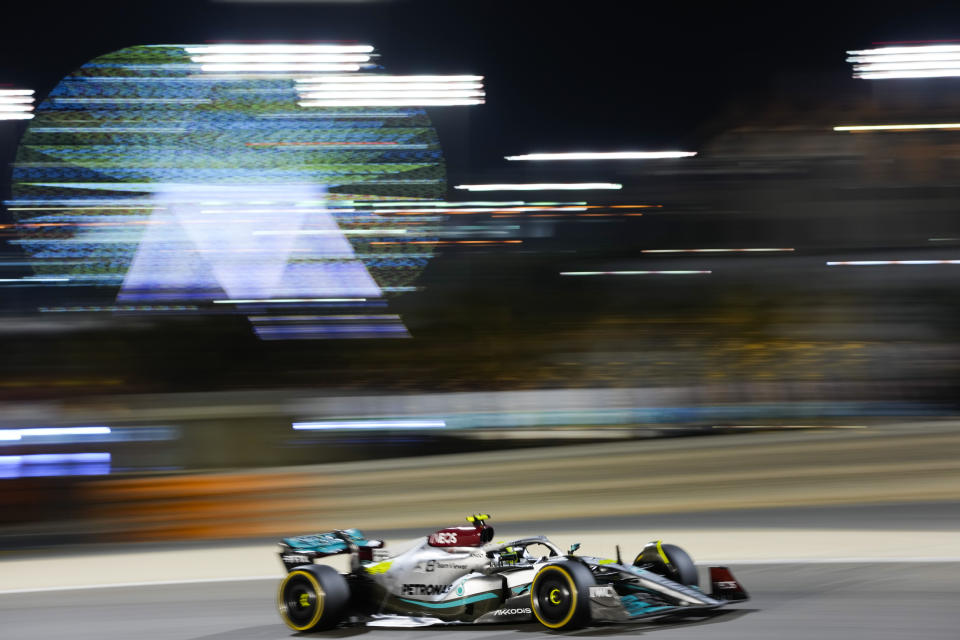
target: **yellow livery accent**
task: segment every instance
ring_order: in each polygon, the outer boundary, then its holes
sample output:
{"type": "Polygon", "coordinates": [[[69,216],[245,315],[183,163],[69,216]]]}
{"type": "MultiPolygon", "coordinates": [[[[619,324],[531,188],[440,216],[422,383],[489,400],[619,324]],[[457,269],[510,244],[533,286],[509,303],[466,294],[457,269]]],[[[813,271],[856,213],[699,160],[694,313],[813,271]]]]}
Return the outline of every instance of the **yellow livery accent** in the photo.
{"type": "MultiPolygon", "coordinates": [[[[537,610],[535,594],[532,588],[530,592],[531,596],[531,609],[538,621],[548,628],[555,629],[563,628],[573,617],[577,607],[577,589],[576,584],[571,574],[561,566],[557,565],[548,565],[539,570],[531,584],[536,583],[537,578],[542,574],[549,571],[555,571],[561,574],[568,582],[572,599],[568,614],[560,621],[556,623],[550,623],[544,620],[539,614],[537,610]]],[[[551,602],[553,596],[553,592],[551,592],[551,602]]]]}
{"type": "MultiPolygon", "coordinates": [[[[280,586],[278,593],[278,608],[285,623],[291,628],[296,631],[305,631],[311,628],[317,624],[322,616],[324,608],[324,593],[316,579],[310,572],[299,570],[290,573],[285,577],[280,586]],[[306,578],[313,587],[317,595],[317,610],[309,622],[301,626],[296,625],[287,615],[287,608],[284,596],[284,591],[287,584],[294,576],[302,576],[306,578]]],[[[302,606],[303,598],[307,594],[303,594],[300,601],[302,606]]]]}
{"type": "Polygon", "coordinates": [[[665,553],[662,548],[662,541],[657,539],[656,543],[656,547],[659,555],[663,561],[667,566],[672,565],[668,557],[665,553]]]}
{"type": "Polygon", "coordinates": [[[382,561],[375,564],[367,565],[369,566],[364,567],[365,571],[370,574],[382,574],[389,570],[392,565],[392,561],[382,561]]]}

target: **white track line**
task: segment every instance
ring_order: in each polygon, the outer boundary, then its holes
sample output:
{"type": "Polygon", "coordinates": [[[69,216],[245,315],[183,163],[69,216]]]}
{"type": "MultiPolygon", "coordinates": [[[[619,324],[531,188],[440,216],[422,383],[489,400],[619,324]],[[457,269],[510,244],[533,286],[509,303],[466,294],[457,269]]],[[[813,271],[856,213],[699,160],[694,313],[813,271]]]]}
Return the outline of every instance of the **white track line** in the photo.
{"type": "MultiPolygon", "coordinates": [[[[782,558],[731,560],[719,560],[696,563],[701,567],[722,565],[733,566],[749,566],[791,564],[899,564],[960,563],[960,557],[908,557],[904,558],[890,557],[848,557],[844,558],[782,558]]],[[[0,595],[24,594],[29,593],[99,589],[161,586],[267,580],[280,580],[283,576],[276,574],[268,575],[179,580],[112,583],[20,589],[0,590],[0,595]]]]}

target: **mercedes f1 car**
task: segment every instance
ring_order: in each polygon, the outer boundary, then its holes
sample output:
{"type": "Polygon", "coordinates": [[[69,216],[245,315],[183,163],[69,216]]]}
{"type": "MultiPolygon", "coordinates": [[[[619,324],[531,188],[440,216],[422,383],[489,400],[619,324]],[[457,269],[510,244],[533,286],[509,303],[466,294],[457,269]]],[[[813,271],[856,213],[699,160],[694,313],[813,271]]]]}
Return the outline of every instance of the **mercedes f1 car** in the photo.
{"type": "Polygon", "coordinates": [[[277,602],[281,617],[291,629],[300,632],[330,629],[339,625],[392,626],[422,626],[454,624],[538,622],[551,630],[571,629],[595,623],[620,622],[711,610],[749,597],[727,567],[709,567],[710,592],[700,590],[697,567],[681,548],[658,541],[647,544],[630,564],[621,560],[618,546],[616,559],[575,555],[578,545],[573,545],[566,553],[542,536],[493,543],[494,531],[485,515],[468,516],[469,526],[443,528],[420,540],[410,549],[392,556],[381,541],[367,539],[355,528],[282,539],[280,557],[288,573],[279,586],[277,602]],[[324,557],[350,553],[350,570],[346,575],[315,561],[324,557]]]}

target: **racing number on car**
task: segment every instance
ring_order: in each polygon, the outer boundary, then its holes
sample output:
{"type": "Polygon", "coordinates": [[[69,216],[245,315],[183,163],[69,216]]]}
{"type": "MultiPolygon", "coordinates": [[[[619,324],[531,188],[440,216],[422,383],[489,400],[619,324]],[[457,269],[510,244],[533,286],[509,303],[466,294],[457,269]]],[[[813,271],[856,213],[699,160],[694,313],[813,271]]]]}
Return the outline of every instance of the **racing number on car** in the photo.
{"type": "Polygon", "coordinates": [[[436,567],[436,560],[431,560],[429,561],[421,562],[416,565],[416,570],[422,572],[433,572],[436,567]]]}

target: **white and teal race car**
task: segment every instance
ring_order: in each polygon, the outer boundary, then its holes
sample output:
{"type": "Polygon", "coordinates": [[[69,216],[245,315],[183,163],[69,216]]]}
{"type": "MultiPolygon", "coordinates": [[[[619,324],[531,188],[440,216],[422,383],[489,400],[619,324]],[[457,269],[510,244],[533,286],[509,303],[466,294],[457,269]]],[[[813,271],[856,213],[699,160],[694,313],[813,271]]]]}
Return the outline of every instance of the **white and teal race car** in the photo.
{"type": "Polygon", "coordinates": [[[678,547],[657,541],[647,544],[631,563],[613,559],[575,555],[578,544],[564,552],[542,535],[494,544],[488,515],[468,516],[469,526],[443,528],[423,538],[407,550],[392,556],[380,540],[368,540],[356,528],[282,539],[280,556],[288,573],[279,586],[278,609],[286,625],[298,632],[322,630],[344,625],[405,627],[457,624],[537,622],[552,630],[570,629],[596,623],[625,622],[654,617],[702,612],[749,598],[727,567],[709,567],[710,593],[700,590],[697,569],[688,554],[678,547]],[[326,565],[315,564],[316,559],[349,552],[351,569],[345,575],[326,565]]]}

